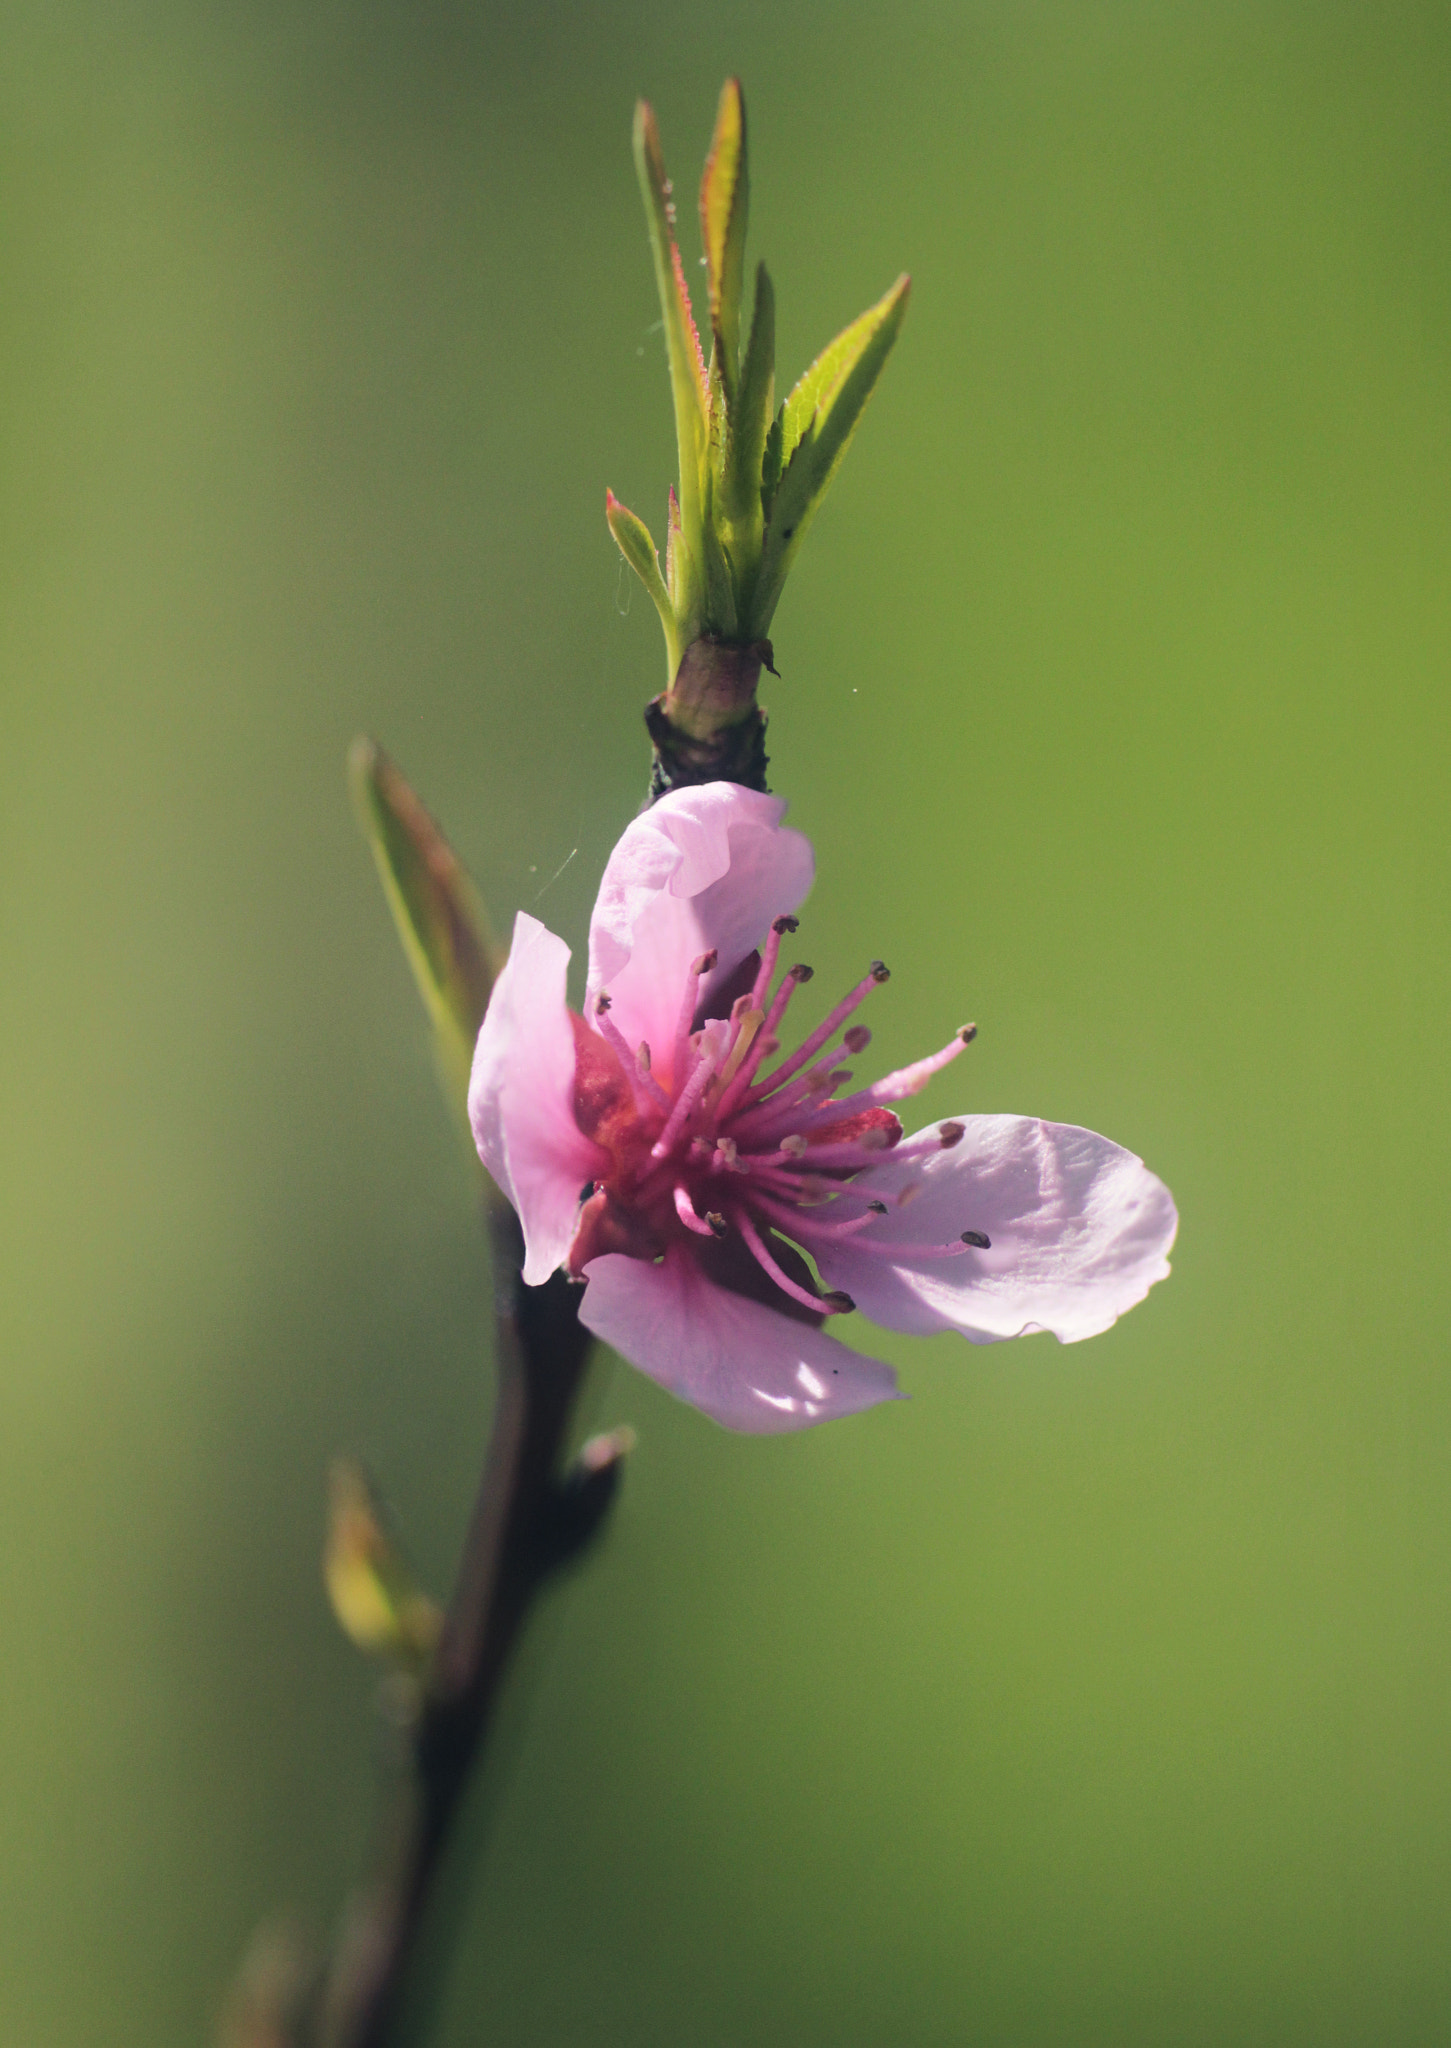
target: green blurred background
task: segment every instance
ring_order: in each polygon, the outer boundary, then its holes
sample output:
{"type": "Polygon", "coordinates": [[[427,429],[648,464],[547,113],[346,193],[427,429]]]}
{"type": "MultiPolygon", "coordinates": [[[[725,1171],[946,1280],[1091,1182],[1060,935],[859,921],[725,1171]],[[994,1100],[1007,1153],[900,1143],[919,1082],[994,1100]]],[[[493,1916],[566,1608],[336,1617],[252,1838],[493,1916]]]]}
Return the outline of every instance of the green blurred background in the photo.
{"type": "Polygon", "coordinates": [[[644,2048],[1420,2044],[1451,2039],[1451,1400],[1446,1343],[1447,657],[1451,650],[1451,16],[1443,5],[1210,4],[580,5],[8,0],[0,90],[3,862],[0,1952],[4,2038],[18,2048],[165,2048],[204,2041],[250,1930],[281,1906],[327,1925],[366,1844],[380,1754],[371,1673],[337,1635],[318,1581],[326,1461],[340,1447],[369,1460],[429,1581],[447,1584],[488,1422],[488,1301],[466,1159],[436,1099],[419,1011],[343,791],[346,742],[374,731],[429,800],[505,923],[522,905],[582,944],[597,871],[644,785],[641,702],[661,684],[658,626],[604,530],[606,482],[659,530],[673,458],[663,357],[628,139],[633,96],[655,99],[678,187],[693,192],[722,76],[743,73],[753,122],[753,251],[772,260],[787,378],[906,266],[916,279],[907,330],[776,620],[772,777],[820,855],[804,939],[825,1007],[876,952],[895,970],[873,1022],[884,1067],[979,1019],[981,1042],[923,1104],[1081,1120],[1140,1150],[1174,1187],[1184,1219],[1174,1278],[1111,1334],[1079,1349],[885,1340],[914,1400],[795,1439],[736,1440],[606,1360],[585,1423],[634,1422],[641,1442],[607,1546],[539,1617],[474,1823],[483,1840],[436,2041],[644,2048]]]}

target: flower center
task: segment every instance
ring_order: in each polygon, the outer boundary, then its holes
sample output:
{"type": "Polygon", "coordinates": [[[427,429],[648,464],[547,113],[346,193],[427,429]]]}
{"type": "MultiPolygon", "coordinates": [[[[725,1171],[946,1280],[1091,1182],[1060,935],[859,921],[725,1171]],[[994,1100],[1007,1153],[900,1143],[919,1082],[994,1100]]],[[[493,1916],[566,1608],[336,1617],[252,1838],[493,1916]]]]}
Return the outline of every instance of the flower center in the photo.
{"type": "MultiPolygon", "coordinates": [[[[903,1124],[885,1104],[916,1092],[972,1040],[977,1027],[964,1026],[944,1049],[857,1092],[842,1095],[853,1075],[837,1061],[867,1048],[870,1031],[848,1021],[890,973],[880,960],[788,1057],[767,1068],[781,1050],[781,1023],[796,991],[813,973],[798,964],[777,975],[782,940],[799,928],[794,916],[774,920],[750,989],[736,997],[728,1015],[696,1025],[702,981],[718,964],[714,951],[693,961],[682,991],[672,1045],[629,1047],[612,1020],[608,994],[597,997],[592,1025],[576,1017],[575,1120],[610,1159],[604,1176],[587,1187],[569,1266],[577,1276],[593,1257],[612,1251],[658,1259],[675,1244],[738,1244],[781,1297],[816,1316],[848,1312],[855,1304],[843,1292],[820,1293],[799,1253],[778,1232],[807,1249],[851,1238],[868,1254],[944,1257],[989,1247],[983,1232],[968,1231],[950,1245],[874,1243],[870,1234],[888,1205],[853,1182],[888,1150],[923,1159],[962,1140],[964,1126],[948,1121],[921,1135],[902,1153],[903,1124]]],[[[900,1207],[920,1182],[909,1175],[894,1193],[900,1207]]]]}

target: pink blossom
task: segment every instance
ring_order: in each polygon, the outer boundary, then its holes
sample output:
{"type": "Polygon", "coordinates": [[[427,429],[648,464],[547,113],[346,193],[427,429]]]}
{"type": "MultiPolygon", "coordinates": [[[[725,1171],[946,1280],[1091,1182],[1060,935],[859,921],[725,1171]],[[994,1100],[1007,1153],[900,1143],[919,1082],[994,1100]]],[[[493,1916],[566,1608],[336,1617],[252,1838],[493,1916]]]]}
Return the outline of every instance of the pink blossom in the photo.
{"type": "Polygon", "coordinates": [[[871,1034],[855,1017],[888,974],[879,961],[794,1049],[786,1052],[786,1012],[810,969],[780,962],[815,866],[808,839],[783,825],[784,803],[723,781],[670,794],[629,825],[608,861],[592,919],[585,1017],[566,1008],[567,946],[523,912],[477,1044],[468,1106],[481,1158],[522,1218],[526,1283],[541,1284],[561,1264],[584,1283],[582,1322],[661,1384],[731,1428],[757,1432],[793,1429],[899,1397],[892,1369],[825,1334],[825,1322],[856,1307],[889,1329],[919,1333],[951,1329],[980,1344],[1047,1329],[1068,1343],[1103,1332],[1166,1274],[1177,1218],[1168,1189],[1131,1153],[1087,1130],[1014,1115],[953,1116],[908,1137],[890,1104],[916,1093],[965,1048],[968,1026],[934,1054],[858,1090],[841,1060],[864,1051],[871,1034]]]}

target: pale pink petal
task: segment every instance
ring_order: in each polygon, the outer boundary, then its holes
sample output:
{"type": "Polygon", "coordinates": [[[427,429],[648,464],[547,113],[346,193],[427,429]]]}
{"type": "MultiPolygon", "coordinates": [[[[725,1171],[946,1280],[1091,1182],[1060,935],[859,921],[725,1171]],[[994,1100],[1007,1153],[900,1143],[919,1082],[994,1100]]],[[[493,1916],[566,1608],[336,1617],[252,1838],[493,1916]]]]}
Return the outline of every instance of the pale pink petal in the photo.
{"type": "Polygon", "coordinates": [[[483,1163],[519,1213],[526,1241],[525,1283],[539,1286],[565,1259],[575,1228],[582,1184],[605,1171],[605,1155],[580,1133],[573,1114],[575,1047],[565,997],[568,946],[535,919],[521,912],[517,917],[508,961],[496,984],[476,1046],[468,1098],[470,1122],[483,1163]]]}
{"type": "Polygon", "coordinates": [[[890,1366],[855,1352],[818,1329],[716,1285],[699,1270],[688,1248],[676,1245],[658,1265],[612,1253],[591,1261],[579,1318],[591,1331],[664,1387],[732,1430],[770,1434],[801,1428],[901,1397],[890,1366]]]}
{"type": "Polygon", "coordinates": [[[704,952],[717,950],[719,964],[703,985],[707,997],[763,939],[774,916],[795,910],[810,889],[814,871],[812,849],[806,836],[781,825],[785,802],[725,781],[670,793],[630,823],[608,859],[591,922],[587,1009],[601,989],[611,994],[613,1019],[632,1049],[646,1041],[659,1061],[669,1058],[689,965],[704,952]]]}
{"type": "Polygon", "coordinates": [[[896,1258],[872,1254],[847,1238],[819,1251],[816,1263],[829,1286],[846,1289],[863,1313],[888,1328],[918,1334],[953,1328],[974,1342],[990,1342],[1044,1329],[1069,1343],[1101,1333],[1166,1275],[1178,1218],[1168,1189],[1136,1156],[1089,1130],[1000,1114],[954,1119],[966,1128],[958,1145],[914,1159],[889,1157],[859,1176],[853,1186],[887,1203],[889,1213],[862,1236],[898,1248],[896,1258]],[[912,1244],[954,1244],[966,1229],[984,1233],[992,1245],[948,1258],[913,1258],[912,1244]]]}

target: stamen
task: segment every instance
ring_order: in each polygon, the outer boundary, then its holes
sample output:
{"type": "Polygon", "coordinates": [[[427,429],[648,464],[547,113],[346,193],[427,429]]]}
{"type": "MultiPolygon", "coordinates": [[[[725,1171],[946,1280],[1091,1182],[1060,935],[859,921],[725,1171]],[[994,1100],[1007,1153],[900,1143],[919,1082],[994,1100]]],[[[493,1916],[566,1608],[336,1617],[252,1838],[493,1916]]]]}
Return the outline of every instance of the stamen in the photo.
{"type": "Polygon", "coordinates": [[[685,1083],[692,1024],[699,997],[699,983],[701,976],[711,971],[717,963],[717,952],[712,950],[695,958],[688,971],[675,1033],[672,1084],[677,1093],[685,1083]]]}
{"type": "Polygon", "coordinates": [[[888,970],[879,962],[874,962],[867,976],[829,1013],[827,1017],[796,1051],[763,1081],[752,1088],[746,1101],[751,1105],[762,1100],[814,1058],[876,985],[888,979],[888,970]]]}
{"type": "Polygon", "coordinates": [[[743,1238],[758,1263],[779,1288],[791,1298],[819,1313],[844,1313],[854,1306],[849,1296],[839,1294],[819,1296],[800,1286],[788,1277],[768,1250],[748,1213],[743,1210],[736,1213],[735,1220],[743,1238]]]}
{"type": "Polygon", "coordinates": [[[750,996],[750,1007],[754,1009],[763,1008],[766,996],[775,973],[782,937],[799,929],[799,920],[793,916],[783,915],[773,921],[762,954],[760,967],[750,996]]]}
{"type": "Polygon", "coordinates": [[[643,1089],[645,1098],[661,1109],[668,1109],[670,1100],[648,1069],[648,1047],[641,1048],[647,1055],[645,1065],[641,1065],[638,1053],[632,1053],[618,1027],[609,1014],[611,1000],[607,994],[601,994],[595,1002],[595,1021],[598,1032],[615,1051],[626,1074],[635,1085],[634,1092],[639,1103],[643,1089]]]}
{"type": "MultiPolygon", "coordinates": [[[[902,1142],[894,1153],[894,1164],[935,1156],[938,1152],[951,1149],[960,1143],[965,1133],[965,1125],[959,1121],[953,1120],[927,1129],[902,1142]]],[[[834,1116],[844,1105],[833,1105],[834,1116]]]]}
{"type": "MultiPolygon", "coordinates": [[[[733,1021],[737,1023],[736,1036],[729,1055],[717,1079],[717,1087],[722,1094],[741,1065],[763,1022],[763,1012],[757,1008],[748,1008],[736,1019],[733,1011],[733,1021]]],[[[749,1002],[750,998],[742,998],[740,1002],[749,1002]]]]}
{"type": "Polygon", "coordinates": [[[706,1222],[712,1234],[718,1239],[727,1236],[729,1231],[729,1226],[724,1215],[717,1211],[708,1211],[706,1217],[706,1222]]]}
{"type": "Polygon", "coordinates": [[[764,1140],[784,1126],[788,1127],[797,1122],[803,1109],[814,1115],[822,1104],[812,1099],[827,1096],[844,1080],[850,1080],[850,1069],[827,1071],[836,1055],[834,1048],[822,1056],[815,1065],[796,1077],[784,1088],[770,1097],[740,1111],[734,1119],[734,1129],[752,1139],[764,1140]]]}
{"type": "Polygon", "coordinates": [[[975,1035],[974,1027],[967,1026],[960,1029],[946,1047],[938,1052],[889,1074],[843,1102],[839,1107],[844,1111],[902,1099],[920,1092],[934,1075],[958,1057],[975,1035]]]}
{"type": "Polygon", "coordinates": [[[812,969],[798,965],[789,970],[780,983],[763,1020],[763,1025],[752,1048],[718,1102],[715,1111],[717,1121],[722,1121],[733,1111],[744,1096],[761,1061],[769,1053],[779,1049],[779,1039],[774,1035],[792,995],[799,984],[811,978],[812,969]]]}
{"type": "Polygon", "coordinates": [[[893,1144],[893,1134],[889,1131],[870,1128],[857,1138],[837,1143],[810,1146],[808,1156],[813,1168],[845,1170],[862,1169],[879,1163],[881,1154],[893,1144]]]}
{"type": "MultiPolygon", "coordinates": [[[[667,1156],[699,1102],[714,1073],[715,1060],[713,1047],[703,1042],[696,1068],[680,1092],[661,1132],[651,1149],[651,1158],[659,1162],[667,1156]]],[[[708,1039],[709,1033],[701,1033],[702,1040],[708,1039]]]]}
{"type": "Polygon", "coordinates": [[[708,1221],[702,1221],[695,1211],[691,1198],[685,1186],[678,1183],[673,1190],[674,1205],[681,1222],[690,1230],[699,1235],[710,1236],[714,1235],[708,1221]]]}
{"type": "Polygon", "coordinates": [[[905,1263],[920,1259],[944,1259],[962,1256],[969,1247],[960,1241],[945,1245],[904,1242],[880,1242],[864,1237],[855,1244],[854,1252],[892,1259],[905,1263]]]}
{"type": "Polygon", "coordinates": [[[975,1230],[966,1230],[961,1235],[961,1240],[964,1244],[977,1249],[985,1250],[991,1248],[991,1240],[986,1234],[975,1230]]]}
{"type": "Polygon", "coordinates": [[[789,1234],[826,1239],[833,1241],[851,1237],[878,1220],[876,1214],[871,1210],[845,1221],[828,1221],[802,1214],[800,1209],[770,1197],[760,1197],[757,1205],[772,1216],[789,1234]]]}

